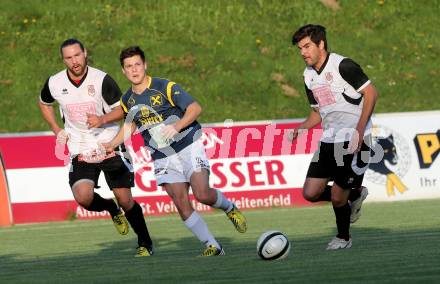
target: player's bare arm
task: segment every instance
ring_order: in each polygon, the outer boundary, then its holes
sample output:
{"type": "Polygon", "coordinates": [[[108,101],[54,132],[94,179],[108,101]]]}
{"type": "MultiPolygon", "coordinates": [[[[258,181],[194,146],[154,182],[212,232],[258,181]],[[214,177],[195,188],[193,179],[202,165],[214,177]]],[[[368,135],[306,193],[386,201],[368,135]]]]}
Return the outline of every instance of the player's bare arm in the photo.
{"type": "Polygon", "coordinates": [[[56,136],[56,143],[59,144],[66,144],[68,139],[69,139],[69,136],[63,128],[59,127],[58,123],[56,121],[54,110],[52,105],[50,105],[44,104],[40,102],[39,104],[42,115],[56,136]]]}
{"type": "Polygon", "coordinates": [[[164,129],[163,128],[162,134],[166,139],[170,139],[172,138],[183,129],[195,121],[200,115],[202,111],[202,107],[196,102],[192,102],[187,108],[183,117],[174,124],[167,125],[164,129]]]}
{"type": "Polygon", "coordinates": [[[123,127],[121,127],[118,133],[110,142],[101,144],[105,149],[107,153],[109,153],[113,151],[116,147],[124,142],[126,137],[130,137],[133,132],[134,132],[136,128],[136,124],[133,122],[131,123],[124,123],[123,127]]]}
{"type": "Polygon", "coordinates": [[[39,103],[40,109],[41,112],[43,117],[46,121],[56,136],[62,129],[58,124],[56,121],[54,110],[52,105],[42,104],[44,103],[39,103]]]}
{"type": "Polygon", "coordinates": [[[308,118],[298,127],[293,129],[288,132],[288,138],[290,141],[294,141],[302,131],[305,131],[310,129],[321,123],[321,117],[319,113],[319,108],[313,107],[315,108],[312,108],[308,118]]]}
{"type": "Polygon", "coordinates": [[[356,127],[357,135],[355,134],[352,139],[356,139],[356,141],[352,141],[352,151],[356,152],[359,151],[362,145],[362,139],[359,139],[359,137],[364,137],[365,128],[373,112],[374,108],[378,95],[378,93],[373,84],[369,84],[360,92],[363,96],[364,100],[362,112],[358,123],[356,127]]]}
{"type": "Polygon", "coordinates": [[[95,114],[87,113],[87,124],[89,129],[92,128],[97,128],[104,124],[105,124],[123,119],[124,115],[124,114],[123,110],[121,106],[118,106],[114,108],[113,107],[112,111],[104,115],[100,116],[99,116],[95,114]]]}

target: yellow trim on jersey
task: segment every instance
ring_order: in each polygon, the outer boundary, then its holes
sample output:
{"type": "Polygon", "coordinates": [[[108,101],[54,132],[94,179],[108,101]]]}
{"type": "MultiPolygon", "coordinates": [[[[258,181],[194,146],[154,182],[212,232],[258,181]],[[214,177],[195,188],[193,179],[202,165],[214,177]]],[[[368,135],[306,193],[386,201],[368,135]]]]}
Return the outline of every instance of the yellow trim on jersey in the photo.
{"type": "Polygon", "coordinates": [[[167,95],[167,98],[171,105],[174,107],[175,105],[172,99],[171,92],[172,87],[177,83],[173,82],[168,82],[166,91],[167,95]]]}
{"type": "Polygon", "coordinates": [[[128,113],[127,107],[125,106],[122,100],[122,96],[120,100],[120,104],[122,107],[124,112],[127,113],[128,113]]]}
{"type": "Polygon", "coordinates": [[[149,89],[151,85],[152,81],[152,78],[149,76],[147,76],[147,88],[149,89]]]}

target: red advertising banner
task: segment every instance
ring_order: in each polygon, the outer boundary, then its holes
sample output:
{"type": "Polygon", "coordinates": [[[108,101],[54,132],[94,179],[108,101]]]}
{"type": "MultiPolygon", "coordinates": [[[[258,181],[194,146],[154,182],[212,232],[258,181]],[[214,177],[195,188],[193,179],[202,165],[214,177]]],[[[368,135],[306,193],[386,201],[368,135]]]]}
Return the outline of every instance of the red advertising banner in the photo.
{"type": "MultiPolygon", "coordinates": [[[[211,165],[210,185],[220,190],[235,202],[238,207],[244,209],[281,207],[311,205],[302,198],[301,192],[309,164],[322,133],[321,129],[313,129],[301,135],[293,143],[286,139],[286,131],[298,125],[299,121],[228,123],[204,126],[202,139],[211,165]]],[[[74,201],[68,182],[69,164],[65,163],[66,149],[55,149],[55,137],[49,133],[31,133],[27,134],[8,134],[0,135],[0,151],[3,158],[3,177],[0,181],[0,226],[6,226],[12,222],[22,223],[80,219],[107,218],[107,214],[97,214],[83,209],[74,201]]],[[[384,154],[377,160],[371,163],[365,175],[363,184],[369,188],[368,201],[389,201],[440,198],[440,132],[438,122],[440,118],[440,111],[382,114],[374,115],[372,132],[373,144],[382,147],[384,154]]],[[[165,192],[155,181],[153,165],[150,154],[143,146],[141,136],[135,135],[127,146],[127,150],[132,158],[133,169],[135,173],[135,185],[132,189],[133,196],[142,205],[145,215],[156,215],[173,213],[176,209],[165,192]]],[[[101,177],[99,181],[100,188],[95,190],[104,198],[113,198],[112,192],[106,185],[105,180],[101,177]]],[[[212,209],[194,201],[194,207],[200,211],[208,211],[212,209]]]]}
{"type": "MultiPolygon", "coordinates": [[[[297,122],[267,123],[230,124],[203,127],[203,141],[211,166],[211,186],[223,191],[227,197],[233,199],[236,205],[242,209],[282,207],[309,205],[301,196],[301,189],[305,176],[304,169],[298,171],[296,164],[308,164],[311,154],[316,148],[321,132],[320,130],[308,133],[292,143],[286,139],[286,131],[296,126],[297,122]]],[[[77,205],[73,198],[68,185],[68,173],[69,165],[64,165],[64,161],[55,152],[55,137],[49,133],[36,133],[25,135],[0,136],[0,150],[3,154],[5,168],[10,182],[11,204],[14,222],[21,223],[55,221],[73,219],[88,219],[109,217],[107,213],[90,212],[77,205]]],[[[141,204],[145,215],[158,215],[175,213],[176,209],[168,196],[155,182],[153,165],[150,154],[144,147],[140,135],[135,135],[127,148],[131,156],[135,173],[135,186],[132,190],[134,198],[141,204]]],[[[113,197],[104,180],[100,180],[99,193],[108,199],[113,197]]],[[[193,201],[197,211],[211,211],[210,207],[193,201]]]]}

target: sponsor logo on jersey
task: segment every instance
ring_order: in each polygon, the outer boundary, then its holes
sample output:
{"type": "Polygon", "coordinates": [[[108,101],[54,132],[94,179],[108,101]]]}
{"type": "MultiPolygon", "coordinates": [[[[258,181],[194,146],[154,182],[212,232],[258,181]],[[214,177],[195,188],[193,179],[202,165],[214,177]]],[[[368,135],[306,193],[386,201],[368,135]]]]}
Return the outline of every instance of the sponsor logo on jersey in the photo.
{"type": "Polygon", "coordinates": [[[316,88],[312,89],[313,94],[320,107],[322,107],[336,103],[336,99],[331,90],[330,85],[326,85],[316,88]]]}
{"type": "Polygon", "coordinates": [[[160,123],[164,120],[162,114],[157,114],[159,115],[155,115],[148,117],[143,117],[139,118],[139,122],[143,125],[154,125],[160,123]]]}
{"type": "Polygon", "coordinates": [[[141,115],[144,119],[145,118],[149,117],[150,112],[148,107],[146,106],[142,106],[140,112],[141,110],[141,115]]]}
{"type": "Polygon", "coordinates": [[[66,104],[67,115],[69,119],[72,123],[84,123],[88,120],[86,114],[89,113],[95,114],[96,112],[95,104],[92,102],[86,102],[84,103],[66,104]]]}
{"type": "Polygon", "coordinates": [[[96,92],[95,91],[94,85],[88,85],[87,87],[88,91],[88,95],[90,96],[94,96],[96,92]]]}
{"type": "Polygon", "coordinates": [[[154,107],[155,106],[161,106],[162,104],[162,97],[159,93],[159,95],[155,95],[150,97],[150,105],[154,107]]]}
{"type": "Polygon", "coordinates": [[[64,95],[68,94],[68,90],[65,88],[63,88],[62,91],[62,95],[64,95]]]}

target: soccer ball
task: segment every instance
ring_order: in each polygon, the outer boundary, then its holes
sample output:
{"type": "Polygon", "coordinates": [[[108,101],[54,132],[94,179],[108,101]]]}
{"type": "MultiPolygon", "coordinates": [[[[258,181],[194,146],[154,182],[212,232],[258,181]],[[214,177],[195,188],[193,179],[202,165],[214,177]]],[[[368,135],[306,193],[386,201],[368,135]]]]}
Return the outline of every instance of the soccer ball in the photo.
{"type": "Polygon", "coordinates": [[[258,256],[265,260],[269,260],[282,259],[288,256],[290,249],[291,245],[286,235],[279,231],[272,230],[264,233],[260,236],[257,242],[257,252],[258,256]]]}

